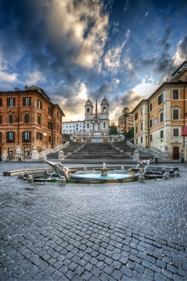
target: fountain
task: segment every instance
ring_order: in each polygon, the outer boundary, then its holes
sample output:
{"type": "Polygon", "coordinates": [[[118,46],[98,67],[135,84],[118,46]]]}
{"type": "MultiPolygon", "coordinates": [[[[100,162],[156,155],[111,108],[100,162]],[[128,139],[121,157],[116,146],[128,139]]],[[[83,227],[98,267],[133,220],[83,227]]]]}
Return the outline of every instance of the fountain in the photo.
{"type": "Polygon", "coordinates": [[[47,160],[46,161],[53,169],[33,169],[29,171],[23,170],[19,171],[5,172],[4,175],[7,176],[14,175],[18,175],[18,178],[31,183],[33,182],[44,183],[58,183],[64,185],[67,183],[120,183],[132,181],[137,181],[141,183],[145,183],[145,179],[154,178],[155,180],[159,178],[164,179],[169,179],[172,177],[178,177],[179,175],[178,168],[168,168],[158,167],[150,169],[149,165],[152,159],[146,160],[138,161],[138,163],[129,168],[125,170],[124,166],[121,166],[121,168],[111,167],[106,167],[106,163],[103,163],[102,167],[93,167],[89,170],[85,165],[81,170],[77,169],[69,168],[65,167],[61,162],[51,162],[47,160]]]}

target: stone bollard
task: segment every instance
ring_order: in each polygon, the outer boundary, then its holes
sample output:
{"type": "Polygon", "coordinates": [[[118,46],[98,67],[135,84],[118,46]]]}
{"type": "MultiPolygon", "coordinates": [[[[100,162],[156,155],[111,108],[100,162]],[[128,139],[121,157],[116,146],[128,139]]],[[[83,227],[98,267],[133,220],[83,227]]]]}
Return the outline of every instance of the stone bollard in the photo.
{"type": "Polygon", "coordinates": [[[140,183],[144,183],[145,181],[145,179],[144,174],[139,174],[138,179],[139,184],[140,183]]]}
{"type": "Polygon", "coordinates": [[[87,167],[84,167],[84,172],[87,172],[87,167]]]}
{"type": "Polygon", "coordinates": [[[35,146],[34,145],[31,158],[32,160],[40,158],[39,157],[38,151],[37,151],[35,146]]]}
{"type": "Polygon", "coordinates": [[[60,150],[58,153],[58,157],[59,161],[60,159],[64,159],[64,154],[63,150],[60,150]]]}
{"type": "Polygon", "coordinates": [[[34,180],[32,175],[28,175],[27,180],[27,182],[32,183],[33,183],[33,179],[34,180]]]}
{"type": "Polygon", "coordinates": [[[59,181],[59,183],[61,186],[65,186],[66,185],[66,181],[65,177],[62,176],[59,181]]]}
{"type": "Polygon", "coordinates": [[[47,158],[46,154],[43,154],[42,157],[42,162],[46,162],[47,158]]]}
{"type": "Polygon", "coordinates": [[[176,170],[174,173],[174,177],[179,177],[180,175],[179,171],[176,170]]]}
{"type": "Polygon", "coordinates": [[[134,160],[139,161],[139,151],[136,149],[134,152],[134,160]]]}
{"type": "Polygon", "coordinates": [[[18,179],[19,179],[23,180],[24,176],[24,173],[19,173],[18,175],[18,179]]]}
{"type": "Polygon", "coordinates": [[[170,169],[169,174],[170,177],[174,177],[174,170],[172,169],[170,169]]]}
{"type": "Polygon", "coordinates": [[[124,166],[121,166],[121,171],[124,171],[124,166]]]}
{"type": "Polygon", "coordinates": [[[169,173],[167,172],[166,171],[163,175],[163,179],[166,180],[170,179],[169,178],[169,173]]]}

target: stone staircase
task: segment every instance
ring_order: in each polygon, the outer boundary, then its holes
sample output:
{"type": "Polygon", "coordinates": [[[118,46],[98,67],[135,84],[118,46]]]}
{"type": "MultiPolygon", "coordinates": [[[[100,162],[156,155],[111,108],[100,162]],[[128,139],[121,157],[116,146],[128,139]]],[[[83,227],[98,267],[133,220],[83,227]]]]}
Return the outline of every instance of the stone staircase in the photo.
{"type": "MultiPolygon", "coordinates": [[[[67,156],[73,153],[78,149],[80,149],[83,145],[82,143],[70,142],[69,147],[68,145],[65,149],[64,147],[63,150],[65,157],[69,157],[67,156]]],[[[47,155],[47,159],[58,159],[58,152],[54,152],[56,153],[51,153],[47,155]]]]}
{"type": "Polygon", "coordinates": [[[123,153],[121,153],[111,146],[110,144],[106,143],[86,143],[85,146],[80,149],[77,153],[73,153],[72,155],[68,156],[68,159],[110,159],[131,159],[131,158],[123,153]]]}
{"type": "MultiPolygon", "coordinates": [[[[117,159],[122,160],[133,160],[134,158],[134,152],[135,148],[131,147],[128,146],[125,141],[112,143],[113,144],[105,143],[86,143],[86,144],[75,142],[71,142],[70,140],[70,145],[63,149],[65,159],[98,159],[113,160],[117,159]]],[[[140,159],[149,159],[154,157],[151,154],[142,152],[140,150],[140,159]]],[[[47,159],[58,159],[58,152],[54,153],[52,153],[47,155],[47,159]]]]}

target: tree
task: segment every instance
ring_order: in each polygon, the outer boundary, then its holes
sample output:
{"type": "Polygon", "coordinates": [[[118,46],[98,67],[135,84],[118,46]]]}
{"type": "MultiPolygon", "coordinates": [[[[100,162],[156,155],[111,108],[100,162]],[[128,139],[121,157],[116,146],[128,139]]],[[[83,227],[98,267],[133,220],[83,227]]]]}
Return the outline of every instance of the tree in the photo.
{"type": "Polygon", "coordinates": [[[125,135],[126,133],[126,120],[127,118],[130,113],[130,111],[128,107],[125,107],[122,112],[125,120],[125,135]]]}
{"type": "Polygon", "coordinates": [[[116,124],[112,124],[109,128],[109,134],[112,135],[118,134],[118,131],[116,126],[114,125],[116,124]]]}

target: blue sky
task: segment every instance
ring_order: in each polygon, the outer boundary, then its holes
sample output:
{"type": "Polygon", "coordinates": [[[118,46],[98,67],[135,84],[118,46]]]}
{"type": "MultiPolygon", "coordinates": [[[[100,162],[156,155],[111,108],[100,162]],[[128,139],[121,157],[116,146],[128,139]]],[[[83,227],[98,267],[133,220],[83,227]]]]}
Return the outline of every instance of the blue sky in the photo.
{"type": "Polygon", "coordinates": [[[50,97],[54,103],[59,103],[66,116],[63,121],[75,120],[84,118],[84,103],[89,98],[100,103],[104,96],[108,99],[110,106],[110,120],[115,122],[122,113],[122,109],[127,106],[131,109],[143,98],[151,94],[163,81],[167,81],[172,73],[187,57],[187,0],[181,0],[87,0],[5,0],[0,0],[0,91],[12,90],[16,87],[23,91],[26,86],[34,85],[42,88],[50,97]]]}

